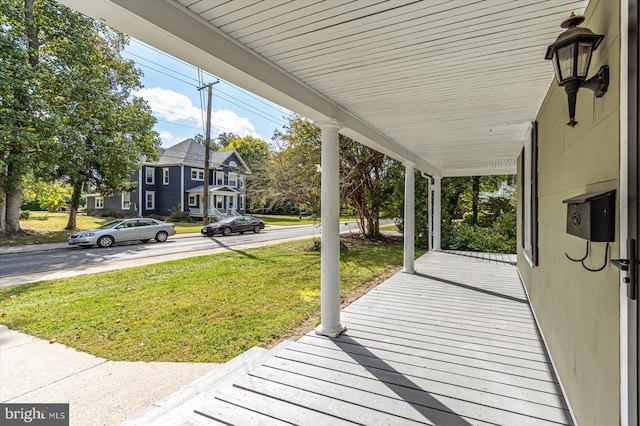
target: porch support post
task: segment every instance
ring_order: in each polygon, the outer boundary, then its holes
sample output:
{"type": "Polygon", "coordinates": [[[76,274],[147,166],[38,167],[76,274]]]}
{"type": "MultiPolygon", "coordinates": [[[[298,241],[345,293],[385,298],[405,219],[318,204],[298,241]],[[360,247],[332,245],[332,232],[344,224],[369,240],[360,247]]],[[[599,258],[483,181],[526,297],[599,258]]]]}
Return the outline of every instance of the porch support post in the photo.
{"type": "Polygon", "coordinates": [[[340,251],[339,228],[340,203],[339,196],[339,131],[342,125],[334,119],[317,123],[322,128],[321,187],[321,322],[316,329],[316,334],[332,337],[336,337],[346,329],[340,322],[340,251]]]}
{"type": "Polygon", "coordinates": [[[434,203],[433,201],[434,208],[433,223],[434,227],[433,240],[433,251],[441,251],[441,182],[442,178],[439,176],[434,176],[434,203]]]}
{"type": "Polygon", "coordinates": [[[414,266],[415,248],[414,250],[415,228],[415,182],[414,169],[415,163],[406,160],[405,164],[405,186],[404,209],[404,265],[403,272],[413,274],[415,271],[414,266]]]}
{"type": "Polygon", "coordinates": [[[433,251],[433,234],[434,236],[433,227],[433,179],[430,177],[428,177],[428,204],[427,208],[428,220],[428,251],[433,251]]]}

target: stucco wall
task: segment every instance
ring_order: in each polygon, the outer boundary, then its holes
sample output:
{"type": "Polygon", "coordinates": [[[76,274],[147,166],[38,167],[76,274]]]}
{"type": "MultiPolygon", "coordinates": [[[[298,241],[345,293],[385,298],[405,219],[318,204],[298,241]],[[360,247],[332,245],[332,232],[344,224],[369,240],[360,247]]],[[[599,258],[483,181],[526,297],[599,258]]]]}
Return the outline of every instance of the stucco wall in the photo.
{"type": "MultiPolygon", "coordinates": [[[[619,3],[605,0],[591,0],[584,24],[596,33],[605,34],[605,39],[594,55],[589,77],[604,64],[608,64],[611,72],[611,81],[607,94],[597,100],[591,91],[583,89],[579,91],[576,119],[580,123],[573,129],[565,125],[568,120],[567,98],[563,89],[553,82],[538,114],[539,134],[538,198],[539,202],[539,266],[531,268],[518,245],[518,265],[538,320],[579,425],[619,425],[619,297],[618,270],[608,265],[603,272],[587,272],[580,264],[569,261],[565,256],[565,252],[574,257],[582,257],[585,252],[585,241],[566,233],[566,207],[562,200],[587,192],[618,189],[619,171],[619,3]]],[[[598,267],[604,263],[605,243],[595,243],[586,262],[589,266],[598,267]]],[[[619,252],[619,240],[610,247],[614,258],[619,252]]],[[[616,213],[616,229],[620,221],[616,213]]]]}

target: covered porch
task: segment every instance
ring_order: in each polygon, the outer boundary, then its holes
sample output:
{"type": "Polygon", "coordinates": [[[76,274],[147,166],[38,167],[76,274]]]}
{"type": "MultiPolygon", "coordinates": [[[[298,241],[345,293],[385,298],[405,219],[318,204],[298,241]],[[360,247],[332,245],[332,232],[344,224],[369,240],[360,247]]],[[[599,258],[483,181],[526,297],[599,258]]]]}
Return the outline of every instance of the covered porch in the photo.
{"type": "MultiPolygon", "coordinates": [[[[219,219],[228,215],[239,215],[238,210],[243,209],[243,195],[237,190],[228,186],[211,186],[208,191],[208,212],[209,216],[219,219]]],[[[189,198],[189,213],[191,217],[203,218],[203,204],[204,186],[202,185],[186,191],[189,198]]]]}
{"type": "Polygon", "coordinates": [[[230,362],[227,366],[131,419],[127,424],[234,424],[403,425],[518,425],[573,424],[515,266],[515,256],[458,252],[430,252],[415,261],[415,274],[398,273],[344,309],[341,314],[349,328],[334,340],[313,333],[260,354],[250,352],[230,362]]]}

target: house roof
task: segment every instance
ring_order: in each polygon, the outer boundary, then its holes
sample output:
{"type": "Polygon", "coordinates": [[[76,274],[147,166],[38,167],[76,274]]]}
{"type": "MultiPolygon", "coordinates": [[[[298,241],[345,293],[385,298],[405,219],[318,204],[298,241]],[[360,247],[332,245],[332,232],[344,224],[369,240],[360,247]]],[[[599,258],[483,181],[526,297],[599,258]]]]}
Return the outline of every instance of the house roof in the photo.
{"type": "MultiPolygon", "coordinates": [[[[489,1],[395,1],[307,0],[303,1],[147,0],[60,0],[65,4],[84,12],[134,37],[315,121],[334,119],[342,124],[341,132],[368,146],[402,161],[413,162],[421,171],[440,176],[516,173],[516,160],[538,111],[551,84],[555,84],[552,64],[544,59],[547,47],[562,31],[559,25],[572,12],[583,14],[589,0],[489,1]]],[[[605,43],[614,42],[616,34],[606,34],[605,43]]],[[[593,32],[602,33],[608,29],[593,27],[593,32]]]]}
{"type": "MultiPolygon", "coordinates": [[[[153,164],[157,166],[181,164],[199,167],[204,167],[205,153],[205,147],[194,139],[188,138],[169,148],[161,148],[159,160],[153,164]]],[[[235,154],[240,163],[237,165],[239,173],[250,174],[250,170],[243,160],[238,152],[234,150],[228,150],[226,151],[211,151],[210,156],[209,167],[213,169],[219,167],[224,164],[235,154]]]]}

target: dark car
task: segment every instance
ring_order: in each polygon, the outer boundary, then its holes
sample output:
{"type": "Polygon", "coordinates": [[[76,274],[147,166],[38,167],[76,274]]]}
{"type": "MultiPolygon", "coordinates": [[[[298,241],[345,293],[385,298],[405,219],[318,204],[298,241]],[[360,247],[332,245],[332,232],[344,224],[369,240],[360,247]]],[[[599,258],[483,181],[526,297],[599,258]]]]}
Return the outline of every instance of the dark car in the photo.
{"type": "Polygon", "coordinates": [[[232,233],[239,233],[250,232],[259,233],[265,226],[262,220],[249,216],[236,216],[223,219],[215,223],[205,225],[201,230],[201,234],[208,236],[212,236],[216,234],[229,235],[232,233]]]}

